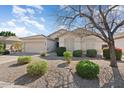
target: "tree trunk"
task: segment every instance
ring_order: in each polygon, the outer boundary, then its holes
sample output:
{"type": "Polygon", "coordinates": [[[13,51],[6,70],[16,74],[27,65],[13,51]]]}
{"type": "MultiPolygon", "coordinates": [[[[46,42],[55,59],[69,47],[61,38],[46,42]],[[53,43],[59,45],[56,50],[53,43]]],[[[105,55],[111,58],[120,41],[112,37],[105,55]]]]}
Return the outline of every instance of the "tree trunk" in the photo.
{"type": "Polygon", "coordinates": [[[114,40],[112,40],[112,42],[111,40],[109,44],[110,56],[110,66],[113,67],[117,67],[116,55],[115,51],[115,47],[114,40]]]}

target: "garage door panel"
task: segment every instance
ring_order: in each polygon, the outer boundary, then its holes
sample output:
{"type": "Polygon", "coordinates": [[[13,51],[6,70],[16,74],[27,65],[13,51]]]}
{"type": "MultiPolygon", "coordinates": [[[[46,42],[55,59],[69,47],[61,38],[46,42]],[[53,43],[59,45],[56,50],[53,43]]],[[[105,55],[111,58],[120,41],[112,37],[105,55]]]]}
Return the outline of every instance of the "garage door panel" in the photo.
{"type": "Polygon", "coordinates": [[[25,45],[25,52],[36,53],[45,52],[45,43],[43,42],[26,42],[25,45]]]}

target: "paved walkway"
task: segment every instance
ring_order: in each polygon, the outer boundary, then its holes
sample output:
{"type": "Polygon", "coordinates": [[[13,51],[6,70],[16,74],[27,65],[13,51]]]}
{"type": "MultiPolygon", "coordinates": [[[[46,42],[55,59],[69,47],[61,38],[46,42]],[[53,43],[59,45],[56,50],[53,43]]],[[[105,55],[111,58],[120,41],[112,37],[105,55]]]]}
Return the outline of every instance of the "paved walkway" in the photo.
{"type": "Polygon", "coordinates": [[[4,82],[0,81],[0,88],[27,88],[25,86],[15,85],[11,83],[4,82]]]}

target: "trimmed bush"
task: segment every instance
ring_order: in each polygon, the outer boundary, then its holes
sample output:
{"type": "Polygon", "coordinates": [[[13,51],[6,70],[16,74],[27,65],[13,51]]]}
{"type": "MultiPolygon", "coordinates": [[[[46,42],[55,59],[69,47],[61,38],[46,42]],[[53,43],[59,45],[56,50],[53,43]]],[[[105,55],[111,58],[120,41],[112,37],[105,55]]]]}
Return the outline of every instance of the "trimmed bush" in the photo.
{"type": "Polygon", "coordinates": [[[44,52],[45,53],[40,53],[41,58],[42,57],[44,57],[48,54],[44,52]]]}
{"type": "Polygon", "coordinates": [[[81,60],[76,66],[76,70],[77,74],[83,78],[90,79],[96,78],[99,73],[99,66],[96,64],[88,60],[81,60]]]}
{"type": "Polygon", "coordinates": [[[66,61],[67,61],[68,65],[71,61],[72,56],[72,52],[66,51],[67,52],[63,52],[65,53],[63,54],[66,61]]]}
{"type": "Polygon", "coordinates": [[[43,61],[39,61],[31,63],[27,66],[27,73],[32,76],[39,76],[43,75],[47,72],[48,68],[48,66],[47,62],[43,61]]]}
{"type": "Polygon", "coordinates": [[[56,50],[57,56],[63,56],[63,54],[66,50],[66,48],[64,47],[58,47],[56,50]]]}
{"type": "Polygon", "coordinates": [[[18,62],[17,63],[21,65],[26,64],[31,62],[32,58],[31,56],[21,56],[19,57],[18,58],[18,62]]]}
{"type": "MultiPolygon", "coordinates": [[[[115,50],[116,56],[116,60],[121,60],[122,56],[122,49],[116,48],[115,50]]],[[[103,49],[103,57],[106,59],[110,59],[110,54],[109,49],[103,49]]]]}
{"type": "Polygon", "coordinates": [[[4,53],[5,49],[5,43],[1,42],[0,43],[0,54],[2,55],[4,53]]]}
{"type": "Polygon", "coordinates": [[[73,56],[76,57],[81,57],[82,55],[82,50],[76,50],[74,51],[73,52],[73,56]]]}
{"type": "Polygon", "coordinates": [[[122,49],[117,48],[115,49],[116,51],[116,58],[117,60],[121,60],[122,56],[122,49]]]}
{"type": "Polygon", "coordinates": [[[9,50],[5,50],[3,53],[3,55],[9,55],[10,54],[9,50]]]}
{"type": "Polygon", "coordinates": [[[0,50],[0,53],[2,56],[5,50],[1,49],[0,50]]]}
{"type": "Polygon", "coordinates": [[[86,56],[89,57],[96,57],[97,53],[96,49],[88,49],[86,52],[86,56]]]}
{"type": "Polygon", "coordinates": [[[109,49],[103,49],[103,57],[106,59],[110,59],[110,54],[109,49]]]}

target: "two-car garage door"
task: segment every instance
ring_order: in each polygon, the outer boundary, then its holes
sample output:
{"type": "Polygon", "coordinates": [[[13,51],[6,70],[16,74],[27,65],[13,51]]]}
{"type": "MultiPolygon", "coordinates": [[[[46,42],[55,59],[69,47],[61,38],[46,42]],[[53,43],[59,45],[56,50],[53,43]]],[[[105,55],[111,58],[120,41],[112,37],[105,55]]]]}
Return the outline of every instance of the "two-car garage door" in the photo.
{"type": "Polygon", "coordinates": [[[38,53],[45,52],[46,51],[45,47],[46,48],[45,44],[46,45],[44,41],[36,41],[34,42],[28,42],[24,43],[24,51],[30,53],[38,53]]]}

